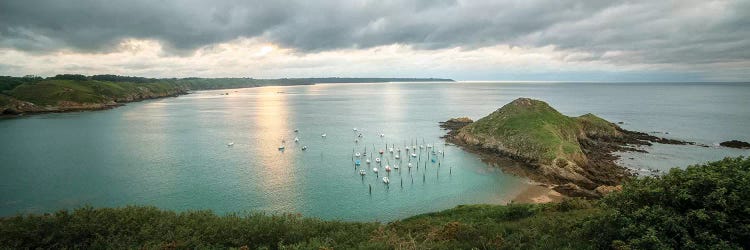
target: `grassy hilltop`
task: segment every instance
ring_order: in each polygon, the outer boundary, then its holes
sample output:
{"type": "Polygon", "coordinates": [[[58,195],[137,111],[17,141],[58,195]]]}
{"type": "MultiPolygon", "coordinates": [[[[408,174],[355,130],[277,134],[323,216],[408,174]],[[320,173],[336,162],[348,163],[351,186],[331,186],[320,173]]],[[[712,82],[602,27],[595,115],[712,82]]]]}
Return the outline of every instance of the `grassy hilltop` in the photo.
{"type": "Polygon", "coordinates": [[[442,127],[450,130],[446,139],[467,149],[480,154],[490,161],[498,161],[503,169],[553,186],[555,190],[566,195],[594,198],[599,197],[617,188],[617,186],[632,175],[627,169],[616,164],[617,157],[611,153],[618,151],[630,150],[643,151],[631,145],[649,145],[653,142],[675,144],[691,144],[683,141],[655,137],[644,133],[625,130],[610,122],[589,113],[578,117],[570,117],[562,114],[543,101],[526,98],[518,98],[488,115],[474,122],[467,118],[455,118],[442,123],[442,127]],[[509,164],[508,159],[521,164],[509,164]]]}
{"type": "Polygon", "coordinates": [[[569,117],[562,114],[542,101],[525,98],[519,98],[481,119],[461,129],[460,135],[481,143],[491,144],[501,150],[547,165],[572,163],[581,165],[586,164],[588,160],[578,140],[590,137],[622,137],[622,133],[618,131],[617,126],[592,114],[588,114],[578,117],[569,117]]]}
{"type": "Polygon", "coordinates": [[[172,212],[149,207],[99,208],[86,208],[41,215],[22,215],[0,218],[0,248],[236,248],[246,246],[252,249],[349,249],[354,248],[377,249],[649,249],[735,249],[750,248],[750,158],[728,158],[721,161],[688,167],[684,170],[673,169],[664,176],[633,179],[624,184],[622,191],[612,193],[597,202],[570,198],[560,203],[493,205],[468,205],[434,213],[428,213],[389,223],[327,221],[291,215],[236,214],[219,216],[208,211],[172,212]]]}

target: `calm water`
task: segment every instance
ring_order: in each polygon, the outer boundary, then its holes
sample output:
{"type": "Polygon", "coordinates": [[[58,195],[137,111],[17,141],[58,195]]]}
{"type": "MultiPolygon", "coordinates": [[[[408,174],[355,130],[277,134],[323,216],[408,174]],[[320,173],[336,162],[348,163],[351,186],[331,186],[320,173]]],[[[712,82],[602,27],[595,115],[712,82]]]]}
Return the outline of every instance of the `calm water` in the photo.
{"type": "MultiPolygon", "coordinates": [[[[328,219],[361,220],[390,220],[471,203],[503,203],[513,198],[526,184],[525,180],[504,174],[480,161],[476,156],[450,146],[444,148],[438,122],[457,116],[481,117],[518,97],[540,98],[567,115],[580,115],[590,112],[614,122],[622,121],[624,128],[648,132],[670,132],[660,135],[712,145],[728,139],[750,140],[750,84],[604,83],[390,83],[386,84],[325,84],[310,86],[272,87],[200,92],[185,96],[135,103],[109,111],[38,115],[15,119],[0,120],[0,216],[24,212],[45,212],[86,205],[109,207],[139,204],[179,210],[210,209],[220,213],[246,211],[289,212],[328,219]],[[436,145],[438,150],[445,150],[445,156],[424,168],[426,154],[422,154],[419,168],[390,172],[391,186],[382,184],[383,170],[378,177],[363,163],[361,169],[368,169],[367,175],[361,179],[352,162],[352,150],[384,148],[386,143],[399,145],[415,140],[436,145]],[[356,144],[355,126],[364,135],[356,144]],[[286,151],[278,151],[282,138],[286,139],[286,151]],[[292,142],[295,135],[301,139],[299,145],[292,142]],[[306,152],[299,149],[302,145],[310,147],[306,152]]],[[[623,154],[623,164],[633,167],[663,169],[719,159],[725,156],[750,155],[748,150],[659,145],[645,148],[652,154],[623,154]]],[[[386,152],[386,157],[392,166],[396,160],[386,152]]],[[[405,166],[408,158],[403,152],[401,166],[405,166]]]]}

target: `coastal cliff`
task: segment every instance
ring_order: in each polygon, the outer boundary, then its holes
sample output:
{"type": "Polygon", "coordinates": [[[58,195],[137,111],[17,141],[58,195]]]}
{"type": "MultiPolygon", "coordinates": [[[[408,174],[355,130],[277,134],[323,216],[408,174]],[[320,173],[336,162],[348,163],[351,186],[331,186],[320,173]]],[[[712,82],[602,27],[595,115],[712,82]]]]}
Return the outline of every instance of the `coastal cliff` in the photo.
{"type": "Polygon", "coordinates": [[[95,81],[55,80],[46,80],[37,82],[24,84],[17,86],[11,90],[0,94],[0,115],[15,115],[29,113],[62,112],[106,109],[119,106],[124,103],[164,97],[176,96],[187,93],[188,88],[177,84],[163,83],[122,83],[95,81]]]}
{"type": "Polygon", "coordinates": [[[627,169],[615,164],[616,157],[612,153],[616,151],[641,151],[631,145],[649,145],[653,142],[675,144],[689,144],[686,142],[656,137],[643,133],[625,130],[614,124],[592,114],[587,114],[576,117],[569,117],[562,114],[542,101],[525,98],[519,98],[474,123],[467,118],[452,119],[440,125],[449,130],[446,139],[471,151],[482,154],[486,158],[509,159],[519,164],[500,164],[507,171],[544,183],[556,185],[555,190],[570,196],[597,197],[614,188],[632,175],[627,169]]]}

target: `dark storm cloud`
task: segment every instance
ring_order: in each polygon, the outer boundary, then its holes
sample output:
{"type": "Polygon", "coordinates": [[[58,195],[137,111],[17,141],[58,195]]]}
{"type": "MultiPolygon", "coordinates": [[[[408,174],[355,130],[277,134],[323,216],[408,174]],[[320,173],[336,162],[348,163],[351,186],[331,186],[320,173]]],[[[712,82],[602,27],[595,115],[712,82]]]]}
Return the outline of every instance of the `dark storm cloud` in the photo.
{"type": "Polygon", "coordinates": [[[367,48],[380,45],[405,44],[422,49],[434,49],[458,46],[469,49],[500,44],[516,46],[555,46],[562,49],[592,53],[586,60],[605,60],[617,63],[704,63],[746,61],[750,58],[750,1],[631,1],[623,2],[592,0],[536,1],[463,1],[459,0],[377,1],[172,1],[165,0],[103,1],[98,0],[40,1],[7,0],[0,2],[0,46],[41,53],[66,48],[90,52],[110,51],[123,38],[139,38],[158,39],[173,52],[189,52],[197,48],[242,37],[260,38],[302,51],[319,51],[343,48],[367,48]]]}

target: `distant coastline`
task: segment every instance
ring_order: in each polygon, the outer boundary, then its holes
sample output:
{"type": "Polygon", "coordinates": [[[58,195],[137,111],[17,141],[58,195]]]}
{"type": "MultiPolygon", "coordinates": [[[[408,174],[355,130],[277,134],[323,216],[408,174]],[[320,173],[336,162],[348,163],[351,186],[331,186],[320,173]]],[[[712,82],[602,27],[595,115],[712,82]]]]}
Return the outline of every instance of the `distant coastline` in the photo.
{"type": "Polygon", "coordinates": [[[16,77],[6,76],[0,76],[0,117],[14,117],[27,114],[86,111],[108,109],[120,106],[126,103],[158,98],[173,97],[186,94],[193,90],[208,90],[246,88],[268,86],[279,86],[310,85],[320,83],[374,83],[397,82],[455,82],[451,79],[435,78],[354,78],[344,77],[259,79],[251,78],[150,78],[112,75],[99,75],[87,76],[76,74],[64,74],[46,78],[35,76],[16,77]]]}

